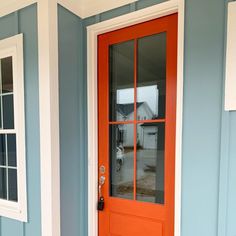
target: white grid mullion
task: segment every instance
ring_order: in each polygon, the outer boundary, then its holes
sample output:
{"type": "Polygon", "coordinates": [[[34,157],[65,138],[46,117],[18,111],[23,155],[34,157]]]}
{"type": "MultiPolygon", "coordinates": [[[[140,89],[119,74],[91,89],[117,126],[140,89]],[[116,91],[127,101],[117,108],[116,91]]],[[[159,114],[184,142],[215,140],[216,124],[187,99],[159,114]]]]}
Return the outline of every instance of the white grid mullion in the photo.
{"type": "Polygon", "coordinates": [[[14,129],[0,129],[0,134],[16,134],[16,130],[14,129]]]}
{"type": "Polygon", "coordinates": [[[8,93],[3,93],[0,95],[5,96],[10,95],[14,95],[14,93],[12,92],[6,92],[8,93]]]}
{"type": "Polygon", "coordinates": [[[6,168],[10,169],[17,170],[17,167],[12,166],[0,165],[0,168],[6,169],[6,168]]]}

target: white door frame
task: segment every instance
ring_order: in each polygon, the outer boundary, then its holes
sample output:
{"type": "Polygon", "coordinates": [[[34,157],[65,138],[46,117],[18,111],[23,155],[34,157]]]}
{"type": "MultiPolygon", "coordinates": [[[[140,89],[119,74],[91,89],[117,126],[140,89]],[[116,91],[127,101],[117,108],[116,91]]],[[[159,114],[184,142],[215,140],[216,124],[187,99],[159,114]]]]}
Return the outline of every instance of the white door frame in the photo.
{"type": "Polygon", "coordinates": [[[139,23],[165,16],[178,12],[178,56],[177,71],[178,69],[177,78],[177,106],[176,129],[176,158],[175,191],[175,236],[180,236],[181,224],[181,184],[182,150],[182,125],[183,103],[183,76],[184,54],[184,0],[169,0],[169,1],[121,16],[99,23],[87,27],[87,53],[88,57],[87,62],[87,71],[88,91],[87,95],[88,101],[88,236],[98,236],[98,220],[97,203],[98,165],[98,119],[97,110],[98,112],[97,103],[97,35],[122,28],[139,23]]]}

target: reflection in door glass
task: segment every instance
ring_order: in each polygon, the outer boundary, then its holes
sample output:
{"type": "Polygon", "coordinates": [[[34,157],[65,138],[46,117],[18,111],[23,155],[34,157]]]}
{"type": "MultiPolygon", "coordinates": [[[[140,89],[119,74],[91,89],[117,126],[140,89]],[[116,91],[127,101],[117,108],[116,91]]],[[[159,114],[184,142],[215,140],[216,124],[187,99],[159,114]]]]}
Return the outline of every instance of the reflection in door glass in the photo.
{"type": "Polygon", "coordinates": [[[138,69],[137,92],[137,120],[148,120],[161,118],[165,118],[165,105],[166,83],[166,32],[142,38],[138,40],[138,69]]]}
{"type": "Polygon", "coordinates": [[[111,125],[110,128],[110,186],[110,195],[116,197],[129,199],[133,199],[133,174],[134,164],[133,166],[134,158],[134,137],[133,139],[134,126],[130,124],[126,125],[111,125]]]}
{"type": "Polygon", "coordinates": [[[164,147],[165,127],[164,123],[145,123],[137,125],[137,178],[136,182],[137,186],[137,200],[162,204],[164,204],[164,147]]]}
{"type": "Polygon", "coordinates": [[[110,86],[109,91],[110,97],[109,102],[110,100],[110,120],[114,121],[118,121],[133,120],[134,102],[134,40],[113,45],[111,45],[109,49],[110,59],[109,71],[110,77],[110,86]]]}

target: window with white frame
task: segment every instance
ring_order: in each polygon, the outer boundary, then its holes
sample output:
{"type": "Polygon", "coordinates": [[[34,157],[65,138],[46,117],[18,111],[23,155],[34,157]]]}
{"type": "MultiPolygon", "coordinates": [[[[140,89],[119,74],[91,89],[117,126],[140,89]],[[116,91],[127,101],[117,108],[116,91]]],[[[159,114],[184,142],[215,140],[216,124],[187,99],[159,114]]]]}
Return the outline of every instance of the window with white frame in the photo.
{"type": "Polygon", "coordinates": [[[21,34],[4,40],[0,40],[0,215],[11,218],[23,221],[27,221],[27,209],[26,186],[26,174],[25,151],[25,131],[24,108],[24,90],[23,67],[23,35],[21,34]]]}

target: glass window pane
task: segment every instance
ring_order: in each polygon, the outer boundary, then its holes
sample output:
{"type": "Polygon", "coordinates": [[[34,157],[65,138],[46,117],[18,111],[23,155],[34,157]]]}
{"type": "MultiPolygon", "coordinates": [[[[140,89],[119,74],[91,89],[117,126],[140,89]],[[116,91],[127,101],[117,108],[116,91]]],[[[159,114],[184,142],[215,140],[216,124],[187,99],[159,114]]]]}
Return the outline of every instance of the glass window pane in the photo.
{"type": "Polygon", "coordinates": [[[109,90],[110,98],[110,120],[117,121],[129,120],[133,120],[134,104],[134,40],[125,42],[113,45],[109,47],[110,61],[109,69],[110,71],[110,92],[109,90]]]}
{"type": "Polygon", "coordinates": [[[17,187],[17,170],[13,169],[8,169],[8,180],[9,196],[9,200],[13,201],[17,201],[18,200],[17,187]]]}
{"type": "Polygon", "coordinates": [[[165,123],[145,123],[137,126],[137,200],[156,203],[164,204],[164,163],[165,123]]]}
{"type": "Polygon", "coordinates": [[[16,135],[14,134],[8,134],[7,137],[8,154],[8,166],[11,166],[16,167],[17,163],[16,162],[16,135]]]}
{"type": "Polygon", "coordinates": [[[134,137],[133,139],[134,126],[130,124],[126,125],[114,125],[110,126],[110,181],[111,185],[110,188],[110,192],[111,196],[129,199],[133,199],[133,177],[134,171],[133,173],[134,151],[134,137]]]}
{"type": "Polygon", "coordinates": [[[0,198],[3,199],[7,199],[7,188],[6,184],[7,186],[6,182],[7,184],[6,179],[6,169],[4,168],[0,168],[0,198]]]}
{"type": "Polygon", "coordinates": [[[13,91],[13,70],[12,61],[12,57],[9,57],[1,59],[1,63],[2,85],[2,93],[14,92],[13,91]]]}
{"type": "Polygon", "coordinates": [[[3,128],[6,129],[14,129],[14,108],[13,95],[6,95],[2,97],[3,101],[3,128]]]}
{"type": "Polygon", "coordinates": [[[137,120],[148,120],[161,118],[165,118],[165,106],[166,84],[166,32],[142,38],[138,40],[138,68],[137,91],[137,120]]]}
{"type": "Polygon", "coordinates": [[[2,97],[0,94],[0,129],[4,128],[3,127],[2,120],[2,97]]]}
{"type": "Polygon", "coordinates": [[[4,134],[0,134],[0,164],[1,166],[5,166],[6,164],[6,149],[5,136],[4,134]]]}

